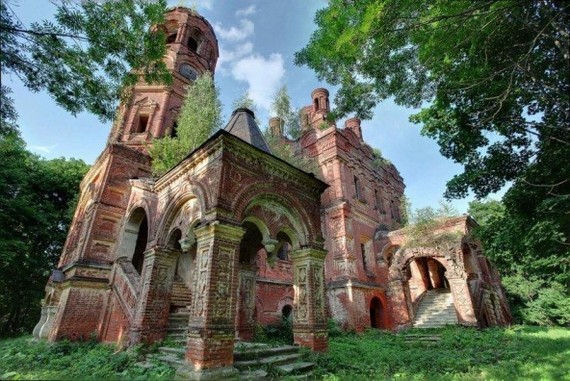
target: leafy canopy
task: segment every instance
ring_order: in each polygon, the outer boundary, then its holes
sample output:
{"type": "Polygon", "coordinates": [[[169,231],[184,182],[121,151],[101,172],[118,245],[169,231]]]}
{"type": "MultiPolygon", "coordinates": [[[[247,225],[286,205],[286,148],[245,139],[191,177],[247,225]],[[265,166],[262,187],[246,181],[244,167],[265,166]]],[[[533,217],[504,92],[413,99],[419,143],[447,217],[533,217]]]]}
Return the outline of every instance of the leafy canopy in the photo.
{"type": "MultiPolygon", "coordinates": [[[[3,75],[16,75],[30,91],[46,90],[58,104],[73,114],[87,110],[105,120],[112,120],[118,100],[127,95],[125,89],[139,81],[141,74],[147,83],[169,82],[171,77],[163,61],[166,47],[164,33],[151,27],[163,22],[166,8],[166,0],[110,0],[106,1],[86,0],[79,1],[57,0],[54,20],[46,20],[26,26],[22,24],[9,1],[1,1],[0,6],[0,66],[3,75]]],[[[2,86],[2,95],[7,94],[7,88],[2,86]]]]}
{"type": "Polygon", "coordinates": [[[26,150],[24,141],[16,133],[0,136],[0,227],[0,290],[4,290],[0,294],[0,337],[31,330],[37,321],[40,311],[40,301],[44,293],[45,282],[51,269],[55,267],[64,244],[79,190],[79,183],[89,168],[83,161],[74,159],[62,159],[44,160],[26,150]]]}
{"type": "Polygon", "coordinates": [[[300,109],[294,109],[291,103],[291,99],[284,84],[275,94],[271,106],[271,111],[274,116],[280,118],[283,124],[282,127],[284,134],[289,136],[293,139],[297,139],[301,136],[300,109]]]}
{"type": "MultiPolygon", "coordinates": [[[[464,165],[464,172],[454,177],[448,184],[447,197],[464,197],[471,188],[479,198],[498,190],[507,182],[524,177],[529,164],[540,163],[539,154],[546,150],[562,150],[567,159],[570,155],[570,53],[570,3],[557,1],[487,0],[483,1],[411,0],[331,0],[326,8],[317,12],[315,19],[317,28],[307,46],[296,54],[296,64],[305,64],[314,69],[320,78],[340,87],[335,100],[339,116],[354,112],[363,119],[371,117],[373,107],[380,101],[392,96],[398,104],[417,107],[427,105],[411,119],[423,125],[422,133],[437,140],[443,155],[464,165]]],[[[556,184],[568,178],[560,176],[548,183],[556,184]]]]}
{"type": "Polygon", "coordinates": [[[189,88],[177,122],[176,136],[172,137],[168,136],[154,140],[149,150],[152,160],[153,171],[157,176],[165,173],[177,164],[212,135],[217,130],[221,127],[221,111],[222,107],[219,97],[219,92],[210,73],[205,73],[198,77],[189,88]]]}

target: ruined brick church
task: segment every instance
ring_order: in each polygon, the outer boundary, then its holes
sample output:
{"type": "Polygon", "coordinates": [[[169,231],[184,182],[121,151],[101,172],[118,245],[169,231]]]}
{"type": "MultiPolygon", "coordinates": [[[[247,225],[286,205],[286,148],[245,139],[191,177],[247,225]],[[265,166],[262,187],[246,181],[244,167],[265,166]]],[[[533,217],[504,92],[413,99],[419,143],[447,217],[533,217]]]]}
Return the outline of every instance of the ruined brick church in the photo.
{"type": "Polygon", "coordinates": [[[364,141],[359,119],[347,119],[343,129],[328,120],[329,92],[321,88],[312,91],[310,105],[302,109],[302,137],[293,141],[284,136],[279,119],[270,120],[270,133],[319,165],[317,176],[301,170],[272,155],[250,109],[236,109],[227,124],[162,177],[153,180],[147,147],[153,139],[175,134],[177,116],[187,89],[200,73],[215,71],[218,54],[217,38],[208,20],[180,6],[166,13],[167,49],[165,60],[174,77],[171,85],[136,84],[130,101],[121,105],[106,146],[82,182],[80,198],[58,266],[48,281],[41,318],[33,333],[36,337],[50,340],[86,338],[95,335],[99,341],[131,344],[165,339],[174,320],[182,320],[187,362],[196,370],[232,366],[235,341],[251,341],[255,326],[275,323],[284,318],[292,318],[295,343],[321,352],[327,349],[327,319],[333,319],[345,328],[360,331],[368,327],[392,330],[439,323],[485,326],[509,323],[510,316],[499,278],[470,232],[476,224],[468,215],[443,221],[423,239],[412,238],[401,226],[404,182],[394,165],[378,159],[364,141]],[[446,301],[450,309],[437,320],[437,314],[425,315],[425,310],[438,299],[446,301]]]}

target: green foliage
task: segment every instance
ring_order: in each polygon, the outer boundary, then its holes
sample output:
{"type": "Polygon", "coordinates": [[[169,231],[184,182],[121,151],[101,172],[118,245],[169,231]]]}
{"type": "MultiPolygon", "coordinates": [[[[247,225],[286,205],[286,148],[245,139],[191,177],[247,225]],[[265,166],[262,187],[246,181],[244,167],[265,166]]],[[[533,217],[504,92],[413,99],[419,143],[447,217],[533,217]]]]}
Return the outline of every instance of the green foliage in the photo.
{"type": "Polygon", "coordinates": [[[189,88],[178,119],[177,135],[173,137],[168,136],[153,140],[152,145],[149,149],[152,160],[153,172],[157,175],[162,175],[172,168],[203,143],[217,130],[221,127],[221,103],[219,99],[219,92],[210,73],[205,73],[197,78],[195,82],[189,88]]]}
{"type": "Polygon", "coordinates": [[[246,108],[254,112],[254,114],[257,113],[257,107],[247,91],[246,91],[232,103],[232,107],[234,110],[240,108],[246,108]]]}
{"type": "Polygon", "coordinates": [[[293,327],[291,318],[283,317],[278,323],[274,324],[264,325],[256,324],[254,328],[254,341],[256,342],[277,345],[293,345],[293,327]]]}
{"type": "Polygon", "coordinates": [[[271,106],[271,110],[275,117],[280,118],[283,122],[283,133],[293,139],[297,139],[301,136],[300,114],[300,110],[296,110],[292,107],[290,98],[286,86],[282,86],[275,94],[271,106]]]}
{"type": "Polygon", "coordinates": [[[28,152],[22,139],[15,133],[0,138],[0,228],[0,289],[4,291],[0,293],[0,336],[11,335],[24,331],[30,331],[39,318],[44,286],[51,270],[55,267],[63,246],[76,202],[80,182],[89,167],[82,160],[62,159],[44,160],[28,152]]]}
{"type": "Polygon", "coordinates": [[[457,216],[457,212],[450,203],[441,201],[438,210],[431,207],[419,208],[406,213],[409,219],[409,223],[406,228],[408,239],[406,246],[410,247],[423,246],[438,246],[448,244],[456,244],[462,236],[462,232],[451,232],[437,233],[435,231],[446,219],[457,216]]]}
{"type": "MultiPolygon", "coordinates": [[[[296,62],[312,67],[321,79],[340,87],[335,100],[339,117],[353,111],[363,119],[371,117],[373,108],[378,101],[393,97],[398,104],[423,108],[411,121],[423,124],[422,133],[437,140],[442,155],[464,165],[464,171],[448,182],[446,197],[465,197],[470,190],[478,197],[484,197],[512,181],[514,186],[504,204],[521,229],[521,238],[533,236],[541,246],[535,253],[560,251],[559,260],[568,250],[570,195],[570,80],[570,14],[567,2],[553,1],[540,2],[511,0],[461,1],[433,0],[369,0],[357,1],[331,0],[325,8],[316,13],[317,28],[307,46],[296,54],[296,62]]],[[[529,248],[534,246],[525,238],[529,248]]]]}
{"type": "MultiPolygon", "coordinates": [[[[504,196],[505,202],[492,200],[470,202],[469,211],[479,223],[476,234],[482,242],[486,254],[494,263],[502,278],[514,317],[519,321],[543,325],[570,325],[570,310],[568,301],[570,300],[570,248],[567,244],[568,225],[559,225],[564,219],[558,217],[570,210],[563,204],[558,206],[567,209],[546,211],[540,206],[536,207],[536,196],[518,200],[520,188],[516,185],[504,196]],[[511,208],[507,207],[505,203],[511,203],[511,208]]],[[[538,205],[544,205],[545,201],[540,201],[538,205]]]]}
{"type": "Polygon", "coordinates": [[[280,137],[272,136],[267,129],[264,133],[265,139],[271,150],[273,155],[302,170],[309,173],[312,173],[319,178],[321,177],[320,171],[316,161],[316,159],[303,156],[302,154],[295,151],[292,145],[283,142],[280,137]]]}
{"type": "Polygon", "coordinates": [[[174,376],[174,369],[166,365],[157,363],[151,368],[137,367],[136,363],[144,359],[143,347],[134,347],[124,351],[118,351],[116,347],[97,343],[93,341],[85,342],[76,342],[62,341],[51,344],[44,342],[33,342],[30,337],[19,337],[21,338],[0,341],[0,379],[33,379],[42,380],[49,379],[84,380],[123,379],[127,380],[138,379],[169,380],[174,376]]]}
{"type": "MultiPolygon", "coordinates": [[[[163,22],[167,1],[125,0],[101,1],[89,0],[73,2],[61,0],[56,2],[55,21],[44,21],[27,26],[22,25],[11,4],[5,1],[0,4],[0,48],[2,52],[0,63],[2,74],[16,74],[31,91],[46,90],[58,104],[74,115],[85,110],[97,115],[103,120],[109,120],[113,118],[118,100],[126,94],[125,89],[133,85],[142,77],[149,83],[168,83],[172,78],[163,61],[166,47],[164,32],[151,30],[151,26],[163,22]]],[[[2,94],[6,91],[2,86],[2,94]]]]}
{"type": "Polygon", "coordinates": [[[373,168],[377,169],[378,170],[385,167],[386,166],[391,164],[391,163],[388,159],[384,158],[381,151],[377,148],[373,148],[373,159],[372,164],[373,168]]]}
{"type": "Polygon", "coordinates": [[[564,379],[570,372],[570,366],[566,360],[570,354],[570,330],[561,328],[551,329],[519,326],[507,329],[496,328],[481,330],[459,327],[424,330],[407,330],[397,334],[372,329],[360,335],[347,335],[330,338],[328,354],[307,353],[307,358],[318,365],[313,372],[315,379],[334,380],[390,380],[394,379],[415,380],[532,380],[540,379],[547,380],[564,379]],[[406,341],[406,335],[440,336],[441,340],[434,342],[406,341]]]}

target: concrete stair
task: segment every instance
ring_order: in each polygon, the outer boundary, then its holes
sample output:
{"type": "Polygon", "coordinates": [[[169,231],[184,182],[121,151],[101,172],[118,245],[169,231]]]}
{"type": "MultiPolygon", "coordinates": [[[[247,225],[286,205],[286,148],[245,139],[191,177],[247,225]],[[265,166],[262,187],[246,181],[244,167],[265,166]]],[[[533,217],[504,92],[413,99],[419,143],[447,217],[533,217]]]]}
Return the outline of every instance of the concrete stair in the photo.
{"type": "Polygon", "coordinates": [[[435,289],[426,291],[426,293],[417,310],[413,325],[416,328],[429,328],[442,327],[446,325],[453,325],[458,324],[457,316],[453,302],[453,298],[451,292],[446,289],[435,289]]]}

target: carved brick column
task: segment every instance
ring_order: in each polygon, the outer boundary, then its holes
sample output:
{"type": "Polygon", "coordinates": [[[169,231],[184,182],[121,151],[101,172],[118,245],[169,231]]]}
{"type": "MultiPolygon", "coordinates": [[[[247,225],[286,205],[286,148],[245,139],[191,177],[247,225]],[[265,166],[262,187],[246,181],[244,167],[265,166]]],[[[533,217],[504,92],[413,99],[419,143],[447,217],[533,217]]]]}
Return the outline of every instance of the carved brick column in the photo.
{"type": "Polygon", "coordinates": [[[291,251],[290,256],[293,262],[294,274],[294,290],[295,290],[293,319],[294,342],[302,346],[309,347],[311,350],[325,352],[328,347],[328,335],[326,327],[325,296],[324,269],[324,260],[327,253],[323,250],[310,248],[291,251]]]}
{"type": "Polygon", "coordinates": [[[453,298],[454,305],[457,312],[459,323],[463,325],[472,326],[477,326],[477,321],[468,285],[465,278],[460,277],[448,278],[453,298]]]}
{"type": "Polygon", "coordinates": [[[238,336],[240,339],[248,341],[253,339],[254,321],[255,295],[256,285],[255,281],[256,273],[255,269],[241,267],[240,270],[239,288],[237,312],[237,326],[238,336]]]}
{"type": "Polygon", "coordinates": [[[171,293],[177,256],[177,252],[164,248],[156,248],[145,251],[144,266],[141,276],[142,286],[139,298],[137,302],[134,321],[130,331],[130,345],[141,342],[150,343],[163,339],[167,331],[171,293]]]}
{"type": "Polygon", "coordinates": [[[240,227],[224,224],[216,221],[195,230],[197,241],[196,268],[192,290],[193,298],[189,323],[189,331],[186,350],[186,360],[192,364],[194,370],[199,372],[205,369],[231,367],[233,360],[236,308],[238,293],[238,255],[239,243],[245,231],[240,227]]]}
{"type": "Polygon", "coordinates": [[[396,329],[404,328],[410,326],[411,322],[411,316],[410,316],[406,291],[409,292],[409,288],[406,284],[407,282],[397,279],[390,282],[387,294],[390,301],[390,307],[392,314],[392,319],[396,329]]]}

